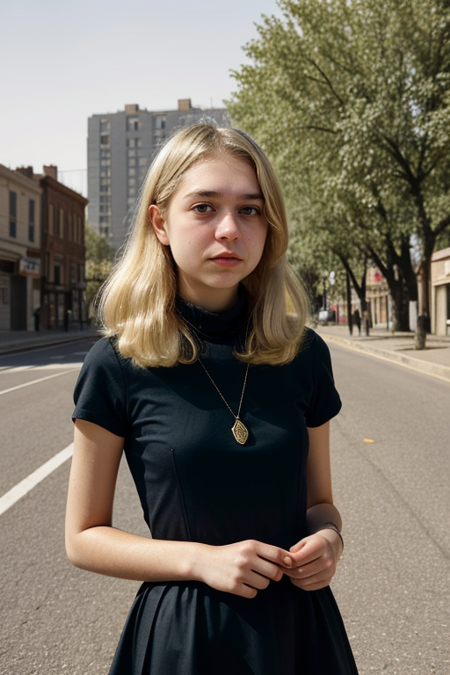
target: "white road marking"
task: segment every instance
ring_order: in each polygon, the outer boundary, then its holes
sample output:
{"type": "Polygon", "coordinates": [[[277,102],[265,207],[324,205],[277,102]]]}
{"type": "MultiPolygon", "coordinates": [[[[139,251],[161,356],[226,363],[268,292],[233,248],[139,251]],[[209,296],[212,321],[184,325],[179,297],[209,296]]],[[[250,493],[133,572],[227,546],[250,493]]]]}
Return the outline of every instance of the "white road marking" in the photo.
{"type": "Polygon", "coordinates": [[[9,388],[2,391],[0,391],[0,395],[1,395],[35,384],[70,373],[71,373],[75,370],[73,369],[65,371],[58,373],[41,378],[9,388]]]}
{"type": "Polygon", "coordinates": [[[43,480],[48,476],[72,456],[73,452],[73,443],[61,451],[24,479],[15,486],[0,498],[0,515],[5,512],[43,480]]]}

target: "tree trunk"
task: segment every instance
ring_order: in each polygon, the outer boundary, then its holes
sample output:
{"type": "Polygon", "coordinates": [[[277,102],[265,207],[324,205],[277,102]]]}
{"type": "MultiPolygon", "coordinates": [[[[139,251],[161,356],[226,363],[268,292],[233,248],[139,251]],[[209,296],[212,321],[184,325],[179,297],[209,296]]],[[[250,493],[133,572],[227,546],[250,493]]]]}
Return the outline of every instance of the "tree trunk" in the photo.
{"type": "Polygon", "coordinates": [[[347,306],[347,319],[350,336],[353,332],[353,318],[352,314],[351,295],[351,287],[350,276],[347,270],[346,275],[346,284],[347,306]]]}

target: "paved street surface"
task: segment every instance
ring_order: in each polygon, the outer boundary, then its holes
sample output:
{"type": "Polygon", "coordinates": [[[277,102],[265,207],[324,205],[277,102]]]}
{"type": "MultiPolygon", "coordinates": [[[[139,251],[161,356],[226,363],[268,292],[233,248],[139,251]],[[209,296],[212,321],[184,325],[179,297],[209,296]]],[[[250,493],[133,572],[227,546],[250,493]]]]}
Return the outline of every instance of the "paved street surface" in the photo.
{"type": "MultiPolygon", "coordinates": [[[[450,668],[450,533],[448,517],[450,506],[449,412],[450,408],[450,382],[330,342],[336,379],[345,406],[333,425],[333,461],[335,499],[343,515],[346,548],[333,585],[362,675],[378,673],[393,675],[448,675],[450,668]]],[[[107,673],[127,612],[139,584],[97,576],[73,568],[64,555],[64,512],[70,460],[65,462],[0,516],[0,675],[94,675],[107,673]]],[[[0,498],[72,442],[72,390],[83,358],[92,343],[93,339],[0,357],[0,498]]],[[[145,535],[140,507],[125,466],[119,476],[114,524],[145,535]]]]}

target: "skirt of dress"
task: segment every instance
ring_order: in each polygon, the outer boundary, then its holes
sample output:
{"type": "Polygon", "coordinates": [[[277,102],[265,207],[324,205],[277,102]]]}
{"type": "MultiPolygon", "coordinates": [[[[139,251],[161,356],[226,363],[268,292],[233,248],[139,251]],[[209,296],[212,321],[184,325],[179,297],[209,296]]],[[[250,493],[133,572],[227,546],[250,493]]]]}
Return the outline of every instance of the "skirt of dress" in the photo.
{"type": "Polygon", "coordinates": [[[251,600],[220,592],[198,582],[144,583],[139,590],[125,625],[109,675],[357,675],[357,669],[339,611],[330,588],[312,592],[305,592],[295,587],[284,577],[279,583],[273,583],[251,600]]]}

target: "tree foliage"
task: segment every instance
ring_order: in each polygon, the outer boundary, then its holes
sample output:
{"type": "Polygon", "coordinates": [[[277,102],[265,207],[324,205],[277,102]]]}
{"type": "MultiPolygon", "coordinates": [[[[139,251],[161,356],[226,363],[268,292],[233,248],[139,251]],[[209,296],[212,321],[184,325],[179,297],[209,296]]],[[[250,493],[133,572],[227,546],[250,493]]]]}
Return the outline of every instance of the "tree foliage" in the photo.
{"type": "Polygon", "coordinates": [[[108,243],[105,236],[97,233],[86,223],[85,234],[86,256],[86,280],[87,284],[86,293],[86,301],[89,309],[89,313],[92,314],[92,306],[99,289],[107,277],[114,263],[114,250],[108,243]]]}
{"type": "MultiPolygon", "coordinates": [[[[450,230],[450,1],[442,0],[279,0],[282,17],[264,17],[258,28],[259,37],[244,48],[251,62],[233,74],[239,87],[227,105],[233,120],[258,140],[275,163],[297,226],[311,245],[325,236],[331,251],[350,268],[368,256],[377,263],[387,280],[395,298],[417,298],[416,283],[409,253],[409,237],[414,231],[422,245],[422,267],[428,289],[431,255],[437,240],[450,230]]],[[[424,312],[429,314],[429,299],[426,294],[424,312]]]]}

